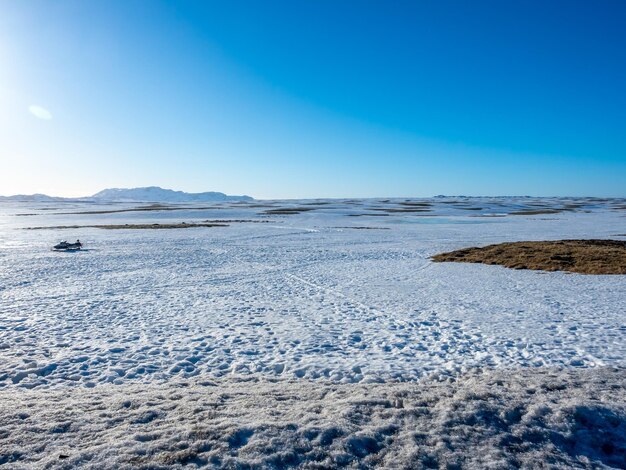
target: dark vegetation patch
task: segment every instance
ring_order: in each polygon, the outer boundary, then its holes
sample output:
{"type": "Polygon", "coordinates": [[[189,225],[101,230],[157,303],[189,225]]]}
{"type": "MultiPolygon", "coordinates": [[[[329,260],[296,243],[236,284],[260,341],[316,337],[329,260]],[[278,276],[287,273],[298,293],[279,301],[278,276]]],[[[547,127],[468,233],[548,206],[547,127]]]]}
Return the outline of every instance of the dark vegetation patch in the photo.
{"type": "Polygon", "coordinates": [[[227,227],[230,225],[223,223],[186,223],[161,224],[157,223],[151,224],[120,224],[98,225],[80,225],[58,226],[30,227],[26,230],[64,229],[94,228],[111,230],[118,229],[179,229],[205,227],[227,227]]]}
{"type": "Polygon", "coordinates": [[[399,202],[398,204],[400,205],[412,207],[428,207],[432,206],[432,203],[424,202],[420,202],[407,201],[403,202],[399,202]]]}
{"type": "Polygon", "coordinates": [[[214,219],[210,220],[205,220],[201,223],[208,224],[220,224],[241,223],[271,223],[271,220],[263,219],[262,220],[256,219],[214,219]]]}
{"type": "Polygon", "coordinates": [[[390,230],[390,228],[388,227],[381,227],[361,226],[337,226],[339,227],[334,227],[332,228],[341,229],[345,229],[364,230],[390,230]]]}
{"type": "Polygon", "coordinates": [[[564,209],[539,209],[535,210],[532,209],[528,210],[522,210],[511,212],[510,211],[509,215],[535,215],[552,214],[556,214],[564,211],[564,209]]]}
{"type": "Polygon", "coordinates": [[[370,208],[369,210],[384,212],[391,213],[409,213],[428,212],[432,212],[432,210],[430,209],[418,208],[370,208]]]}
{"type": "Polygon", "coordinates": [[[283,208],[271,209],[264,211],[264,214],[275,215],[294,215],[309,211],[316,209],[312,207],[295,207],[293,208],[283,208]]]}
{"type": "Polygon", "coordinates": [[[384,213],[362,213],[360,214],[347,214],[347,216],[354,217],[369,216],[376,217],[387,216],[390,214],[384,213]]]}
{"type": "Polygon", "coordinates": [[[563,240],[559,241],[532,241],[504,243],[482,247],[473,247],[436,255],[432,257],[433,261],[440,262],[459,262],[480,263],[494,265],[501,265],[509,268],[551,271],[565,271],[586,274],[626,274],[626,241],[614,240],[563,240]]]}

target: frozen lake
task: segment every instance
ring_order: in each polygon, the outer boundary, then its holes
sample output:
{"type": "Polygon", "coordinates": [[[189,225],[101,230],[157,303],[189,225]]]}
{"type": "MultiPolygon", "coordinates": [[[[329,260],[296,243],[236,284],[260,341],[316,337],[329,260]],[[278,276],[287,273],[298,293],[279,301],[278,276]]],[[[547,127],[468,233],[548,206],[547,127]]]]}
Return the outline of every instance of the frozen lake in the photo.
{"type": "Polygon", "coordinates": [[[250,203],[168,207],[173,210],[114,211],[137,208],[138,204],[0,203],[0,388],[94,387],[107,383],[161,382],[193,377],[256,376],[351,382],[408,381],[428,376],[445,377],[476,367],[501,368],[560,366],[583,368],[626,364],[626,276],[599,276],[512,270],[495,266],[430,262],[429,257],[442,251],[506,241],[588,238],[626,239],[625,200],[496,198],[451,199],[438,198],[417,200],[266,201],[250,203]],[[145,230],[107,230],[84,225],[175,223],[197,223],[225,219],[227,227],[145,230]],[[82,240],[85,251],[60,254],[49,249],[61,239],[82,240]],[[27,227],[78,226],[27,231],[27,227]]]}

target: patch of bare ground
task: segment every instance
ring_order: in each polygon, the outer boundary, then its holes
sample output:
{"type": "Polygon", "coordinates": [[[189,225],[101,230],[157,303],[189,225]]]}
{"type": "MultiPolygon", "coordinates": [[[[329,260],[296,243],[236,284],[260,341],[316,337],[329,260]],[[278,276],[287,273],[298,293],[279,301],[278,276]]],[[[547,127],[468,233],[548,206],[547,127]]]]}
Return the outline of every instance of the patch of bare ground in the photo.
{"type": "Polygon", "coordinates": [[[403,206],[416,207],[428,207],[432,206],[432,203],[424,202],[420,202],[407,201],[403,202],[399,202],[398,204],[403,206]]]}
{"type": "Polygon", "coordinates": [[[389,216],[389,214],[385,213],[363,213],[359,214],[347,214],[347,216],[352,217],[360,217],[365,216],[378,217],[389,216]]]}
{"type": "Polygon", "coordinates": [[[384,212],[391,213],[409,213],[428,212],[432,212],[432,210],[430,209],[418,208],[370,208],[369,210],[384,212]]]}
{"type": "Polygon", "coordinates": [[[390,230],[390,228],[388,227],[381,227],[361,226],[339,226],[333,228],[340,229],[344,229],[363,230],[390,230]]]}
{"type": "Polygon", "coordinates": [[[525,269],[551,271],[564,271],[585,274],[626,274],[626,241],[614,240],[561,240],[559,241],[531,241],[504,243],[482,247],[473,247],[436,255],[432,257],[433,261],[440,262],[463,262],[499,265],[515,269],[525,269]]]}
{"type": "Polygon", "coordinates": [[[296,207],[292,208],[284,208],[270,209],[263,212],[264,214],[275,215],[293,215],[309,211],[316,209],[313,207],[296,207]]]}
{"type": "Polygon", "coordinates": [[[533,215],[554,214],[562,212],[563,212],[564,209],[539,209],[535,210],[522,210],[511,212],[510,211],[509,215],[533,215]]]}
{"type": "Polygon", "coordinates": [[[224,223],[186,223],[182,223],[160,224],[159,223],[149,224],[120,224],[98,225],[79,225],[57,226],[27,227],[26,230],[65,229],[95,228],[112,230],[117,229],[179,229],[203,227],[228,227],[228,224],[224,223]]]}
{"type": "Polygon", "coordinates": [[[221,224],[238,223],[270,223],[273,221],[264,219],[263,220],[253,219],[214,219],[212,220],[205,220],[201,223],[221,224]]]}

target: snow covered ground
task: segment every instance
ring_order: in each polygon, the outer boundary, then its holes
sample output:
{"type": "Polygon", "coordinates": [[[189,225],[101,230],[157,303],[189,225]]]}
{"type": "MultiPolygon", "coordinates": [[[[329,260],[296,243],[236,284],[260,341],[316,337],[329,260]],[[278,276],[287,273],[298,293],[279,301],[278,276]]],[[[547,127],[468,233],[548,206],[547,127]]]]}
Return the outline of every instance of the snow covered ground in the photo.
{"type": "Polygon", "coordinates": [[[17,470],[37,468],[154,469],[207,467],[212,468],[419,468],[516,469],[624,468],[626,464],[626,372],[607,368],[556,370],[543,368],[487,372],[473,371],[452,381],[384,384],[339,384],[279,379],[275,382],[249,377],[246,382],[236,378],[175,380],[160,384],[104,385],[93,389],[0,391],[0,465],[17,470]]]}
{"type": "MultiPolygon", "coordinates": [[[[626,238],[625,200],[572,200],[514,198],[434,199],[426,200],[278,201],[189,206],[184,209],[113,212],[137,205],[62,203],[0,203],[0,402],[4,408],[0,430],[0,464],[32,466],[31,458],[57,459],[51,447],[20,450],[12,437],[16,427],[33,433],[56,412],[53,422],[97,439],[117,453],[112,442],[140,413],[164,416],[184,383],[195,384],[192,395],[211,391],[206,403],[213,403],[220,394],[247,393],[252,401],[258,386],[241,391],[243,380],[276,388],[277,396],[303,396],[303,414],[289,417],[295,422],[324,408],[329,430],[333,417],[349,412],[323,390],[351,390],[349,401],[369,392],[378,398],[423,389],[434,396],[467,389],[464,380],[444,393],[446,381],[473,375],[478,367],[490,370],[481,383],[503,373],[519,400],[526,396],[520,385],[526,378],[539,384],[555,370],[563,370],[565,387],[610,375],[606,396],[623,398],[623,368],[626,364],[626,276],[601,276],[509,270],[498,266],[430,262],[429,256],[444,251],[505,241],[574,238],[626,238]],[[199,222],[228,219],[229,227],[147,230],[109,230],[90,228],[26,230],[32,227],[199,222]],[[80,238],[86,249],[76,253],[60,253],[49,250],[58,240],[80,238]],[[90,410],[82,428],[73,412],[73,402],[90,410]],[[140,412],[118,416],[124,409],[134,409],[134,393],[144,402],[140,412]],[[108,416],[96,414],[120,402],[108,416]],[[19,422],[9,410],[30,416],[19,422]]],[[[347,448],[367,465],[369,439],[362,440],[356,427],[339,431],[341,450],[308,461],[354,464],[354,459],[339,455],[347,448]]],[[[142,463],[141,455],[104,455],[101,447],[87,447],[54,464],[70,466],[73,458],[117,467],[142,463]]],[[[262,454],[246,456],[252,410],[223,431],[232,430],[240,462],[259,463],[262,454]]],[[[433,422],[390,406],[390,426],[428,434],[433,422]]],[[[294,439],[307,447],[301,426],[272,428],[259,418],[262,439],[294,439]]],[[[388,445],[381,430],[377,446],[393,449],[369,460],[390,466],[395,445],[401,445],[391,430],[388,445]]],[[[433,439],[433,462],[462,462],[433,439]]],[[[148,428],[128,440],[148,452],[152,438],[148,428]]],[[[495,469],[513,465],[507,456],[494,456],[495,469]]],[[[62,430],[51,441],[70,447],[68,434],[62,430]]],[[[186,416],[193,413],[193,397],[185,395],[186,416]]],[[[210,456],[191,457],[190,463],[209,462],[210,456]]],[[[247,403],[264,416],[273,410],[247,403]]],[[[623,417],[623,410],[610,408],[610,413],[623,417]]],[[[441,401],[441,414],[450,403],[441,401]]]]}
{"type": "MultiPolygon", "coordinates": [[[[361,205],[334,203],[295,215],[265,215],[267,208],[224,206],[209,210],[161,211],[66,215],[35,207],[4,206],[0,232],[0,386],[25,388],[75,385],[90,387],[105,383],[148,382],[200,375],[217,377],[235,373],[331,380],[341,382],[411,380],[427,375],[449,375],[474,367],[564,366],[583,367],[624,364],[626,353],[626,283],[623,276],[596,276],[511,270],[494,266],[430,262],[429,256],[442,251],[509,240],[576,238],[606,238],[626,232],[625,212],[599,207],[590,213],[574,212],[531,216],[477,217],[453,215],[425,216],[420,213],[393,213],[387,216],[353,217],[346,214],[365,212],[361,205]],[[229,227],[158,230],[127,230],[77,229],[25,230],[21,227],[171,221],[192,221],[220,219],[269,221],[262,223],[231,223],[229,227]],[[81,238],[87,249],[79,253],[55,253],[48,248],[63,238],[81,238]],[[15,213],[35,213],[44,215],[19,216],[15,213]]],[[[362,206],[383,208],[391,205],[361,200],[362,206]]],[[[86,210],[82,207],[63,208],[63,212],[86,210]]],[[[88,205],[89,211],[104,210],[101,206],[88,205]]]]}

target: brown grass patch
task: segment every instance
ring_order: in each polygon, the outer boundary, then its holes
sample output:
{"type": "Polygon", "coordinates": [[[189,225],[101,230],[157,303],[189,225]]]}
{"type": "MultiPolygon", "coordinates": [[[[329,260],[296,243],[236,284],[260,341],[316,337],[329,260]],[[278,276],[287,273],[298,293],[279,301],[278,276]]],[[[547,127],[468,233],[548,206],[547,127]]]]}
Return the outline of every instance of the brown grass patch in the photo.
{"type": "Polygon", "coordinates": [[[428,207],[432,206],[432,203],[424,202],[417,202],[408,201],[404,202],[399,202],[398,204],[400,205],[412,207],[428,207]]]}
{"type": "Polygon", "coordinates": [[[390,228],[388,227],[381,227],[361,226],[337,226],[339,227],[334,227],[332,228],[341,229],[345,229],[364,230],[390,230],[390,228]]]}
{"type": "Polygon", "coordinates": [[[431,258],[434,262],[464,262],[500,265],[510,268],[552,271],[565,271],[586,274],[626,274],[626,241],[612,240],[563,240],[559,241],[532,241],[504,243],[482,247],[473,247],[436,255],[431,258]]]}
{"type": "Polygon", "coordinates": [[[315,210],[315,207],[295,207],[293,208],[284,208],[270,209],[263,212],[264,214],[273,215],[290,215],[301,214],[299,213],[315,210]]]}
{"type": "Polygon", "coordinates": [[[367,210],[370,210],[391,213],[409,213],[428,212],[432,212],[432,210],[430,209],[418,208],[370,208],[367,210]]]}
{"type": "Polygon", "coordinates": [[[509,215],[535,215],[550,214],[554,214],[559,213],[563,211],[563,209],[540,209],[538,210],[523,210],[511,212],[510,211],[509,215]]]}
{"type": "Polygon", "coordinates": [[[371,217],[385,217],[390,215],[386,213],[361,213],[359,214],[347,214],[347,216],[352,217],[362,217],[366,216],[371,217]]]}

